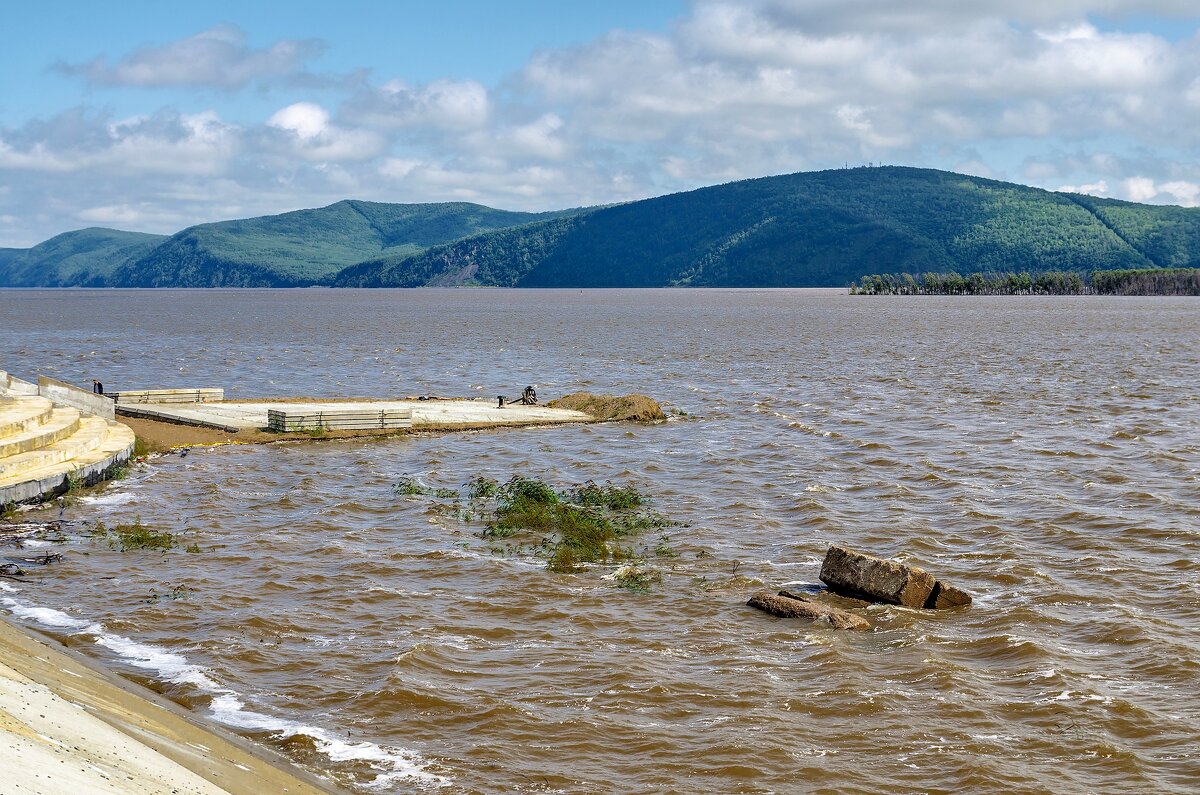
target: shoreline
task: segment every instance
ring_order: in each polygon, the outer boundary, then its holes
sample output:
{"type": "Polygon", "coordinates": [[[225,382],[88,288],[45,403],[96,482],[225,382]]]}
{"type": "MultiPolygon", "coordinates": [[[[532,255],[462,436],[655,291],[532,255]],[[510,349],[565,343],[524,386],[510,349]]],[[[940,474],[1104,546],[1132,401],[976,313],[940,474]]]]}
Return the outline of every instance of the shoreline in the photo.
{"type": "MultiPolygon", "coordinates": [[[[120,795],[258,795],[277,792],[298,795],[344,795],[346,791],[302,769],[277,752],[237,734],[105,666],[103,662],[18,622],[7,610],[0,610],[0,776],[14,785],[13,794],[76,795],[81,792],[120,795]]],[[[475,415],[480,412],[442,412],[450,422],[425,422],[414,428],[272,432],[248,425],[223,427],[147,417],[122,416],[119,421],[135,433],[137,458],[193,447],[431,436],[447,433],[627,421],[665,421],[660,404],[639,394],[616,398],[579,392],[560,400],[562,419],[531,412],[508,419],[475,415]]]]}
{"type": "Polygon", "coordinates": [[[346,791],[301,769],[272,750],[241,737],[189,711],[166,698],[101,666],[95,660],[0,614],[0,737],[5,747],[0,752],[0,775],[19,793],[77,795],[82,792],[134,794],[259,795],[273,791],[295,795],[345,795],[346,791]]]}

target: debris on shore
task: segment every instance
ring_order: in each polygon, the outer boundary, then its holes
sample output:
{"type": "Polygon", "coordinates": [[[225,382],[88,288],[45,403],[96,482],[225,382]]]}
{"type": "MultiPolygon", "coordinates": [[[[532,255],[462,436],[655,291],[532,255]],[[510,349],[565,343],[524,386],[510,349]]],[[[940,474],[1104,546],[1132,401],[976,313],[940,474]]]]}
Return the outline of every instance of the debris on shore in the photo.
{"type": "Polygon", "coordinates": [[[599,421],[625,421],[658,422],[666,420],[666,416],[658,402],[646,395],[634,394],[619,396],[598,395],[590,392],[579,392],[570,394],[549,402],[546,406],[552,408],[562,408],[582,412],[599,421]]]}

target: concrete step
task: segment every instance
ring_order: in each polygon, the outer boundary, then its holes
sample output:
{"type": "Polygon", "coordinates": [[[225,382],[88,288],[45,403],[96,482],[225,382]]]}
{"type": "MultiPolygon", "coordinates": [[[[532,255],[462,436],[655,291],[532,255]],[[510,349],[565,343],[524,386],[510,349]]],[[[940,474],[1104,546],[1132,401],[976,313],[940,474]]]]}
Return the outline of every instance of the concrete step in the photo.
{"type": "Polygon", "coordinates": [[[49,421],[55,405],[48,399],[36,396],[0,396],[0,439],[24,432],[49,421]]]}
{"type": "Polygon", "coordinates": [[[2,458],[0,458],[0,479],[15,478],[31,471],[85,457],[105,440],[109,432],[109,422],[101,417],[80,417],[78,428],[69,436],[43,448],[2,458]]]}
{"type": "Polygon", "coordinates": [[[135,435],[133,430],[127,426],[115,421],[105,420],[108,426],[106,435],[98,445],[86,454],[75,459],[71,463],[86,467],[102,462],[117,453],[127,452],[131,454],[135,441],[135,435]]]}
{"type": "Polygon", "coordinates": [[[0,459],[19,454],[32,451],[49,446],[74,434],[79,428],[81,419],[78,410],[65,407],[54,409],[49,420],[28,430],[5,437],[0,436],[0,459]]]}
{"type": "Polygon", "coordinates": [[[84,418],[84,422],[96,419],[105,426],[100,439],[91,449],[75,458],[25,471],[18,475],[0,477],[0,504],[37,500],[67,489],[72,476],[82,485],[91,485],[110,475],[113,468],[129,459],[132,454],[135,438],[133,431],[120,423],[94,418],[84,418]]]}

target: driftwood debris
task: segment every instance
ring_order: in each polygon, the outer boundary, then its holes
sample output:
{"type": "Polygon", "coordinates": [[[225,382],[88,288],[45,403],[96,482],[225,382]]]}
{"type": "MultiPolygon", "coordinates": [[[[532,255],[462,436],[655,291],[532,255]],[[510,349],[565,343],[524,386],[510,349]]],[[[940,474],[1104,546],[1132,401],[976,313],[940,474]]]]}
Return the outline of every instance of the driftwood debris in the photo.
{"type": "Polygon", "coordinates": [[[787,618],[803,618],[815,621],[827,622],[836,629],[868,630],[872,627],[865,619],[847,611],[824,604],[798,594],[790,592],[786,595],[761,591],[753,595],[748,601],[748,605],[776,616],[787,618]]]}
{"type": "Polygon", "coordinates": [[[9,557],[10,561],[34,565],[46,565],[63,560],[63,555],[60,553],[46,553],[42,555],[27,557],[9,557]]]}
{"type": "Polygon", "coordinates": [[[834,544],[828,550],[819,575],[820,580],[836,593],[856,598],[914,608],[943,609],[971,604],[971,596],[964,591],[936,578],[924,569],[858,552],[834,544]]]}

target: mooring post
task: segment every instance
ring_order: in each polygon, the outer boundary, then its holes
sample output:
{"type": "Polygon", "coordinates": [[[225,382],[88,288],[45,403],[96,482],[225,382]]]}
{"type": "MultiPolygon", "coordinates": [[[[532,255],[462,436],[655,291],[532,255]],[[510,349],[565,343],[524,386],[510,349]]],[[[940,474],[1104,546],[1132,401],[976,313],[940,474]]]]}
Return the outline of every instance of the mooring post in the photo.
{"type": "Polygon", "coordinates": [[[498,398],[498,408],[503,408],[505,405],[505,398],[502,394],[498,398]]]}

